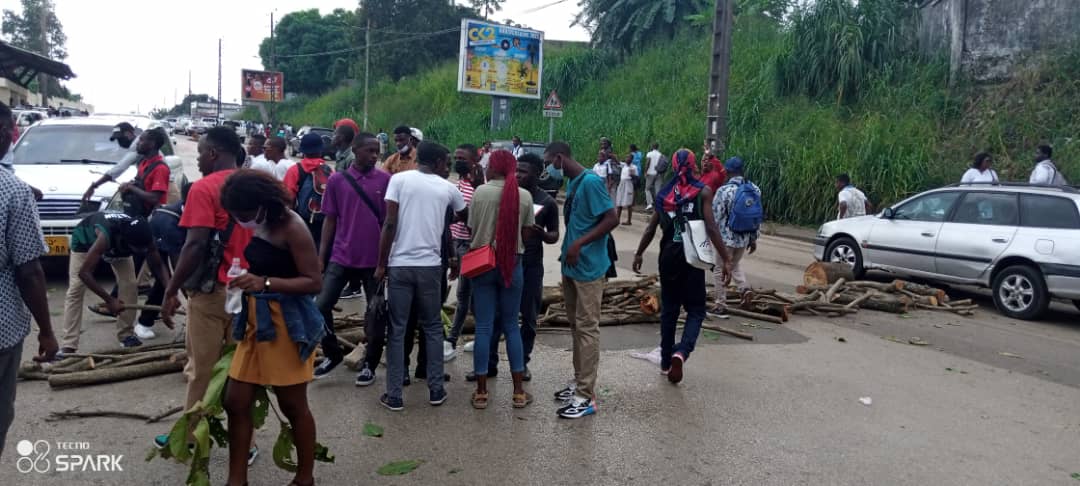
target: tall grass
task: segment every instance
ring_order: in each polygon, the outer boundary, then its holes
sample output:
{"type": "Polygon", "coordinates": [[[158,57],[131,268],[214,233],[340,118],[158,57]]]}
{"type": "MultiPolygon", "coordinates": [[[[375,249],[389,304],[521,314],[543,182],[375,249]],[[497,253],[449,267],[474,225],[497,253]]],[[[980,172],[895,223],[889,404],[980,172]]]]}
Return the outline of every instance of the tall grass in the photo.
{"type": "MultiPolygon", "coordinates": [[[[1080,134],[1080,48],[1042,62],[1003,86],[946,88],[947,68],[943,62],[901,58],[861,73],[856,97],[837,105],[834,90],[823,96],[778,95],[775,59],[789,48],[787,37],[769,22],[743,17],[737,22],[733,40],[727,157],[738,155],[747,160],[749,176],[763,188],[769,217],[783,222],[816,224],[835,216],[834,177],[844,171],[877,203],[891,203],[917,192],[958,180],[977,151],[991,150],[1002,178],[1027,180],[1033,150],[1038,143],[1053,143],[1058,164],[1072,181],[1080,180],[1080,148],[1075,141],[1080,134]]],[[[565,104],[564,118],[556,120],[556,138],[570,143],[580,161],[591,166],[599,136],[609,136],[622,154],[631,142],[643,147],[658,141],[667,153],[684,146],[698,151],[704,137],[709,50],[708,31],[691,29],[671,42],[659,45],[621,61],[602,51],[571,47],[546,53],[543,91],[557,88],[565,104]]],[[[510,129],[489,133],[490,98],[456,93],[456,65],[448,64],[396,83],[376,83],[371,94],[371,129],[391,129],[400,123],[422,128],[427,138],[448,145],[521,135],[526,140],[547,140],[548,122],[541,115],[542,101],[514,100],[510,129]]],[[[293,125],[312,124],[328,126],[339,117],[362,118],[362,88],[347,87],[315,99],[292,100],[278,110],[293,125]]]]}

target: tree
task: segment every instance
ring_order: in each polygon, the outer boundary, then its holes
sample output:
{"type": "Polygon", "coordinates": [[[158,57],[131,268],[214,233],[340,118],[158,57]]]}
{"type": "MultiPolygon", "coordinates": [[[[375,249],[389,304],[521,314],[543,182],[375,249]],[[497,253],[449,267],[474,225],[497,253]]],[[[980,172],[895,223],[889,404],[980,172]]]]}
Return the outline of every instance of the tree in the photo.
{"type": "Polygon", "coordinates": [[[488,20],[492,14],[502,9],[502,3],[506,0],[469,0],[474,9],[482,16],[484,20],[488,20]]]}
{"type": "Polygon", "coordinates": [[[673,37],[687,17],[709,11],[713,0],[579,0],[579,6],[583,9],[576,18],[574,23],[585,27],[592,35],[592,43],[599,47],[608,47],[626,51],[637,50],[655,39],[673,37]]]}
{"type": "Polygon", "coordinates": [[[268,37],[260,44],[259,53],[264,67],[284,72],[286,91],[304,94],[319,94],[339,84],[349,77],[350,71],[339,66],[351,66],[357,55],[357,40],[360,27],[356,11],[337,9],[323,17],[316,8],[286,14],[275,27],[275,37],[273,45],[268,37]]]}
{"type": "MultiPolygon", "coordinates": [[[[56,15],[52,2],[48,0],[22,0],[22,13],[17,15],[13,10],[4,9],[1,31],[14,46],[41,54],[54,60],[63,60],[67,58],[66,39],[62,25],[56,15]]],[[[45,85],[45,94],[62,95],[69,98],[74,96],[54,78],[40,74],[35,89],[40,92],[39,87],[45,85]]]]}

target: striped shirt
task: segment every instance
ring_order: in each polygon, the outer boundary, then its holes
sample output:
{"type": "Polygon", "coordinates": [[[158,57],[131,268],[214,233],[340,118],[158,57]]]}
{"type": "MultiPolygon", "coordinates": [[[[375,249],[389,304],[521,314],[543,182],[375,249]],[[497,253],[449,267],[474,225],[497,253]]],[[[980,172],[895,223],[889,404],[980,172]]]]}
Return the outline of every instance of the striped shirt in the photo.
{"type": "MultiPolygon", "coordinates": [[[[455,239],[469,241],[471,238],[471,231],[465,222],[458,222],[451,225],[450,229],[452,237],[455,239]]],[[[466,205],[470,207],[475,187],[466,179],[460,179],[457,184],[458,190],[462,193],[466,205]]]]}

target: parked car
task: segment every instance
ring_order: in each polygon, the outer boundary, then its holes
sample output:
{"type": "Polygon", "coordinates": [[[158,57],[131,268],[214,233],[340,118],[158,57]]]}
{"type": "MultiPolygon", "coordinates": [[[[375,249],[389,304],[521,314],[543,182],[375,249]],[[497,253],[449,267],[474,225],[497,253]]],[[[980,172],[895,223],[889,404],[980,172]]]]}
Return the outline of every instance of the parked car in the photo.
{"type": "Polygon", "coordinates": [[[818,230],[814,251],[816,259],[852,265],[856,278],[861,278],[867,270],[876,269],[947,283],[974,285],[991,289],[996,307],[1007,316],[1023,319],[1037,319],[1044,314],[1052,298],[1070,299],[1080,310],[1080,191],[1071,187],[1038,186],[1019,183],[958,184],[916,195],[877,214],[828,222],[818,230]]]}
{"type": "Polygon", "coordinates": [[[323,158],[334,158],[336,154],[334,149],[331,144],[334,134],[334,130],[327,128],[304,126],[297,131],[296,136],[289,140],[289,147],[290,155],[295,156],[300,156],[299,150],[300,140],[308,133],[313,132],[321,135],[323,142],[323,158]]]}
{"type": "MultiPolygon", "coordinates": [[[[118,184],[105,184],[97,189],[88,203],[82,204],[82,196],[91,183],[99,179],[103,173],[129,153],[129,149],[122,148],[114,141],[109,140],[116,122],[112,117],[65,117],[47,119],[28,128],[12,150],[12,167],[19,178],[43,192],[43,199],[37,203],[41,226],[50,250],[49,256],[63,257],[69,254],[69,239],[74,227],[86,214],[104,209],[113,198],[118,188],[118,184]]],[[[166,156],[165,161],[173,172],[173,180],[182,185],[182,165],[178,157],[166,156]]],[[[120,176],[119,181],[129,181],[135,177],[136,168],[132,166],[120,176]]]]}
{"type": "Polygon", "coordinates": [[[12,112],[17,126],[21,129],[24,129],[39,121],[50,118],[45,112],[34,110],[13,110],[12,112]]]}
{"type": "MultiPolygon", "coordinates": [[[[563,178],[552,178],[546,170],[541,172],[540,178],[538,182],[539,187],[553,197],[556,197],[558,190],[563,187],[563,178]]],[[[526,152],[534,154],[538,156],[542,159],[546,148],[546,144],[538,142],[522,142],[522,146],[526,152]]],[[[511,151],[513,148],[512,141],[506,140],[492,141],[492,148],[496,150],[501,149],[511,151]]]]}
{"type": "Polygon", "coordinates": [[[242,123],[235,121],[231,120],[227,120],[223,122],[222,121],[222,125],[233,129],[240,139],[241,143],[245,142],[247,135],[247,131],[242,123]]]}

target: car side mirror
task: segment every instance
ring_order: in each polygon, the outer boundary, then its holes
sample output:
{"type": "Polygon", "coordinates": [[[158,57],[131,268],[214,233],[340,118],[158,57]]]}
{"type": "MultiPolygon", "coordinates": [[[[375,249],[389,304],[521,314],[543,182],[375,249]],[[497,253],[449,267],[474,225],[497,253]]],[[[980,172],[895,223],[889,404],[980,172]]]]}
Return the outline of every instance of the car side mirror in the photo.
{"type": "Polygon", "coordinates": [[[895,211],[890,207],[884,210],[882,214],[882,218],[891,220],[895,218],[895,211]]]}

